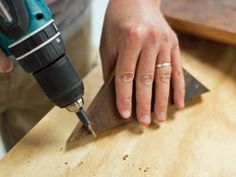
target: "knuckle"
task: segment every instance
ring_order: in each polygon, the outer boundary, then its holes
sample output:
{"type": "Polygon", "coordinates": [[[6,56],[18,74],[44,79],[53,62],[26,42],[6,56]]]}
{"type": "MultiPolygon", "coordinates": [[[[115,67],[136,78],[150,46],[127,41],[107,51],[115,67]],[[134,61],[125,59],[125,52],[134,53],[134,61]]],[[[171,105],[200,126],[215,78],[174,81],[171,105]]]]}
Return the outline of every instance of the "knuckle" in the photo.
{"type": "Polygon", "coordinates": [[[154,77],[153,74],[150,73],[146,74],[141,75],[140,79],[139,77],[139,80],[143,85],[150,86],[152,85],[154,77]]]}
{"type": "Polygon", "coordinates": [[[130,105],[132,100],[131,96],[122,96],[119,101],[121,105],[125,106],[129,105],[128,106],[130,105]]]}
{"type": "Polygon", "coordinates": [[[129,25],[125,25],[125,32],[130,39],[139,40],[143,35],[143,26],[140,24],[127,24],[129,25]]]}
{"type": "Polygon", "coordinates": [[[134,78],[134,73],[130,72],[126,72],[126,73],[119,74],[117,77],[120,82],[125,83],[129,83],[133,82],[134,78]]]}
{"type": "Polygon", "coordinates": [[[149,113],[150,111],[150,103],[144,103],[142,106],[142,111],[145,115],[145,113],[149,113]]]}
{"type": "Polygon", "coordinates": [[[139,108],[140,106],[140,109],[143,114],[148,113],[150,113],[151,106],[151,102],[147,100],[147,101],[140,103],[139,108]]]}
{"type": "Polygon", "coordinates": [[[167,107],[167,98],[166,98],[164,99],[163,99],[160,101],[157,102],[156,107],[157,109],[161,111],[161,110],[165,110],[167,107]],[[166,102],[164,101],[163,100],[166,100],[166,102]]]}
{"type": "Polygon", "coordinates": [[[169,83],[171,76],[172,72],[171,68],[166,68],[166,69],[159,73],[157,77],[158,83],[169,83]]]}
{"type": "Polygon", "coordinates": [[[150,37],[150,38],[155,40],[159,38],[160,37],[160,33],[159,32],[155,26],[150,26],[149,29],[148,34],[150,37]]]}
{"type": "Polygon", "coordinates": [[[170,31],[168,30],[164,30],[162,33],[162,37],[164,42],[166,43],[170,43],[171,39],[170,31]]]}

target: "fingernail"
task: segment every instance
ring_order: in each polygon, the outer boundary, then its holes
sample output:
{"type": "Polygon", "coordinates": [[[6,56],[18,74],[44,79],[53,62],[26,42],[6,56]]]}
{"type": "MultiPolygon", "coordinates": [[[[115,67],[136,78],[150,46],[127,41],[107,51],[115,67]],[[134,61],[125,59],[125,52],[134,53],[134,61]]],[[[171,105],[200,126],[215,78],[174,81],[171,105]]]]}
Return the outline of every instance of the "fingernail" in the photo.
{"type": "Polygon", "coordinates": [[[162,122],[165,121],[166,117],[166,116],[165,112],[159,112],[158,115],[158,121],[162,122]]]}
{"type": "Polygon", "coordinates": [[[151,119],[150,116],[151,115],[146,115],[142,117],[142,122],[146,125],[148,125],[149,124],[151,119]]]}
{"type": "Polygon", "coordinates": [[[121,116],[126,119],[130,118],[131,116],[131,110],[130,109],[126,109],[121,112],[121,116]]]}
{"type": "Polygon", "coordinates": [[[13,67],[14,66],[10,66],[10,67],[3,71],[6,73],[8,73],[12,71],[13,67]]]}
{"type": "Polygon", "coordinates": [[[7,73],[11,71],[12,71],[13,67],[13,64],[11,62],[10,66],[6,67],[0,68],[0,73],[7,73]]]}

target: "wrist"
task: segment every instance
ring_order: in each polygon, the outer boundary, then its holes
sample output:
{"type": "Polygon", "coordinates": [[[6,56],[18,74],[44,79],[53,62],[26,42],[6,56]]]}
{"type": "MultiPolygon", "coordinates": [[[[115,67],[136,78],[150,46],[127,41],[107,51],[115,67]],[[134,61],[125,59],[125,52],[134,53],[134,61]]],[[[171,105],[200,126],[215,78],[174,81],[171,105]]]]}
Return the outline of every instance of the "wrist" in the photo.
{"type": "Polygon", "coordinates": [[[161,6],[161,0],[156,0],[159,7],[161,6]]]}
{"type": "MultiPolygon", "coordinates": [[[[161,0],[148,0],[151,2],[158,5],[159,8],[161,4],[161,0]]],[[[108,0],[111,2],[121,2],[122,0],[108,0]]],[[[128,0],[123,0],[125,1],[126,1],[128,0]]],[[[132,1],[134,0],[130,0],[132,1]]],[[[143,0],[143,1],[144,1],[145,0],[143,0]]]]}

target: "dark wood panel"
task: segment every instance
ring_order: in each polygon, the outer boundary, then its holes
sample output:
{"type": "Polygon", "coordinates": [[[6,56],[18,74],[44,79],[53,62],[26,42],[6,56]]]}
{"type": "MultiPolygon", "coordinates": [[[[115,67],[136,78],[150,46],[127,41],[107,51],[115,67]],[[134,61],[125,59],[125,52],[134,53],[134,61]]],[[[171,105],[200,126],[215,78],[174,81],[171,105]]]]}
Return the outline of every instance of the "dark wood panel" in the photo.
{"type": "MultiPolygon", "coordinates": [[[[87,111],[88,114],[91,120],[92,126],[93,127],[95,132],[98,133],[110,129],[119,125],[121,125],[130,121],[131,120],[135,120],[136,116],[135,112],[137,111],[134,109],[132,115],[130,119],[123,119],[118,112],[117,108],[116,107],[116,103],[115,88],[113,75],[109,80],[109,81],[105,83],[93,101],[87,111]]],[[[184,71],[185,80],[186,86],[186,91],[185,100],[188,101],[196,97],[201,95],[203,93],[208,91],[208,89],[206,88],[197,80],[189,73],[185,70],[184,71]]],[[[71,142],[75,140],[78,140],[85,137],[91,133],[84,127],[80,127],[80,123],[75,129],[72,134],[69,140],[71,142]]],[[[172,88],[170,92],[169,106],[175,105],[174,104],[172,97],[172,88]]],[[[133,104],[133,108],[137,107],[136,106],[134,101],[133,104]]],[[[154,104],[154,100],[153,99],[152,104],[153,105],[154,104]]],[[[135,100],[134,98],[133,101],[135,100]]]]}
{"type": "Polygon", "coordinates": [[[193,34],[211,39],[222,42],[236,45],[236,0],[162,0],[162,10],[165,16],[172,27],[180,31],[193,34]]]}

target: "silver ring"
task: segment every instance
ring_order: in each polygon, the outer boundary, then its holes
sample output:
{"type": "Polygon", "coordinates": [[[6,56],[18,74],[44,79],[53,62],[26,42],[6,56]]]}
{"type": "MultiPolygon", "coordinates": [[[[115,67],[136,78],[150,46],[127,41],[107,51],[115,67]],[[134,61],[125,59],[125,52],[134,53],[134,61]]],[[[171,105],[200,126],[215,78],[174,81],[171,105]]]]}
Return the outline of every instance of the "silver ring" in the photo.
{"type": "Polygon", "coordinates": [[[159,69],[162,68],[171,67],[171,63],[169,62],[164,62],[166,63],[157,64],[155,67],[159,69]]]}

